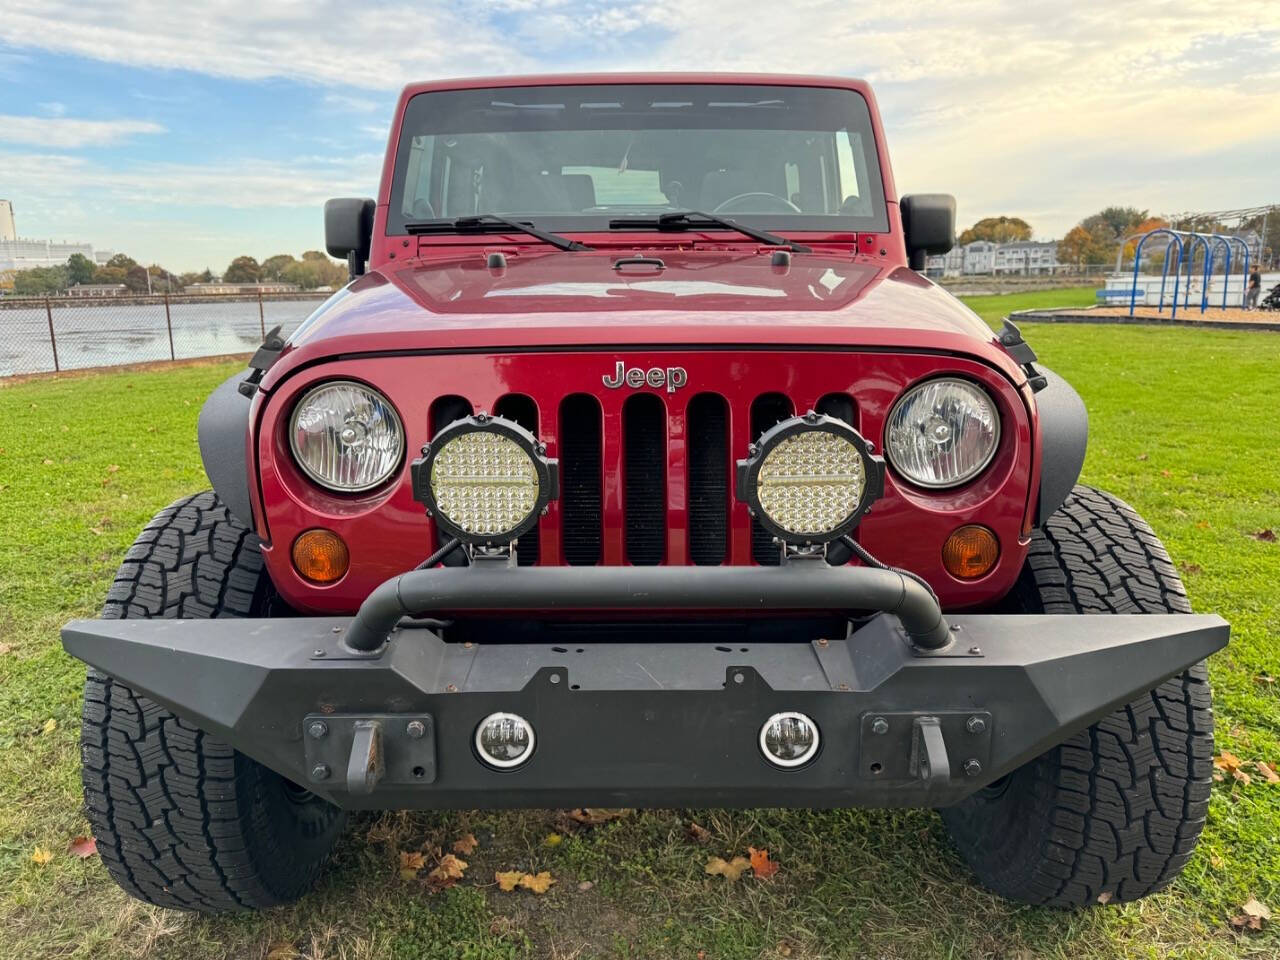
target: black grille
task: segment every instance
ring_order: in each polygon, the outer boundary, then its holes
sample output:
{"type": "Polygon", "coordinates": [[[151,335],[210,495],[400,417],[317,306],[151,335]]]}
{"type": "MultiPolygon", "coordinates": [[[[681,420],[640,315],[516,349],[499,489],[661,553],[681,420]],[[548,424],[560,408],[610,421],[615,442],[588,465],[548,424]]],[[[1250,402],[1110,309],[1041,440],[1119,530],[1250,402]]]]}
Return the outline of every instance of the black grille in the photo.
{"type": "MultiPolygon", "coordinates": [[[[783,394],[772,393],[760,395],[751,405],[751,433],[753,441],[779,422],[792,416],[794,412],[791,400],[783,394]]],[[[780,550],[777,544],[773,543],[772,537],[757,520],[753,519],[751,535],[753,558],[758,565],[778,565],[780,561],[780,550]]]]}
{"type": "Polygon", "coordinates": [[[721,565],[726,560],[728,515],[728,426],[727,405],[723,397],[713,394],[700,394],[689,403],[687,430],[689,456],[688,467],[690,560],[696,565],[721,565]]]}
{"type": "MultiPolygon", "coordinates": [[[[533,399],[525,395],[511,394],[501,398],[495,406],[495,415],[514,421],[534,435],[539,436],[537,407],[533,399]]],[[[540,558],[540,523],[535,525],[519,539],[517,546],[517,562],[519,566],[536,565],[540,558]]]]}
{"type": "Polygon", "coordinates": [[[661,399],[654,394],[639,394],[629,398],[623,406],[623,427],[625,478],[625,539],[627,560],[634,565],[659,565],[664,558],[666,534],[665,486],[666,464],[666,409],[661,399]]]}
{"type": "Polygon", "coordinates": [[[560,410],[560,457],[562,545],[565,562],[570,565],[592,565],[600,563],[602,534],[601,475],[601,414],[598,402],[589,395],[570,395],[562,402],[560,410]]]}

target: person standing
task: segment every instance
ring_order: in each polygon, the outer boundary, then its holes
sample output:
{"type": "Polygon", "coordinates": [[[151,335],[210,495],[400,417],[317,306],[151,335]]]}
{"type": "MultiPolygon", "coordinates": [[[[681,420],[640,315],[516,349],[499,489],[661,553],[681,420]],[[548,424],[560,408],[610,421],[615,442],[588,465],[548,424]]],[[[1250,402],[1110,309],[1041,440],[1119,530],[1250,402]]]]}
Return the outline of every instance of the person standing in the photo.
{"type": "Polygon", "coordinates": [[[1258,303],[1261,287],[1261,279],[1258,266],[1255,266],[1250,274],[1246,293],[1245,304],[1245,308],[1251,310],[1256,308],[1258,303]]]}

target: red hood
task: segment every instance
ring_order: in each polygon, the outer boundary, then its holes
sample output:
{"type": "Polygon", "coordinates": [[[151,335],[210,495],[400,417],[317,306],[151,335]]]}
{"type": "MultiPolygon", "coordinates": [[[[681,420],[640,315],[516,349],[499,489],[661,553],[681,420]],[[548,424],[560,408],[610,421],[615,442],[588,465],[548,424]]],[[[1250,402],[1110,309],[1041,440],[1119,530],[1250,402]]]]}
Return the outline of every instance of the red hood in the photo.
{"type": "Polygon", "coordinates": [[[297,367],[341,354],[429,351],[438,352],[543,348],[706,345],[914,349],[968,355],[1001,368],[1016,384],[1026,379],[983,321],[952,296],[910,269],[840,252],[795,254],[789,267],[773,267],[769,250],[750,247],[653,251],[665,264],[665,270],[636,264],[617,271],[613,263],[628,253],[603,250],[576,253],[509,247],[505,268],[489,269],[482,249],[474,246],[459,254],[387,265],[355,281],[320,307],[290,338],[287,348],[262,383],[267,390],[297,367]]]}

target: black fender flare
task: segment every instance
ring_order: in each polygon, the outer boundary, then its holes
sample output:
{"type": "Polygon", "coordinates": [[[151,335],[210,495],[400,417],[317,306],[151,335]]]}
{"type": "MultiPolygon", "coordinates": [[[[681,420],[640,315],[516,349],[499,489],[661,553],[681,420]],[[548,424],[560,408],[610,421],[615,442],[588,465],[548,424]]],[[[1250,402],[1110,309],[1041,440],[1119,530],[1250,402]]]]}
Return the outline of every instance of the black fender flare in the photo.
{"type": "Polygon", "coordinates": [[[1038,366],[1047,381],[1045,387],[1034,395],[1041,432],[1042,454],[1040,486],[1036,520],[1037,526],[1042,525],[1063,505],[1079,478],[1087,449],[1088,429],[1088,414],[1083,400],[1065,379],[1044,367],[1038,366]]]}
{"type": "Polygon", "coordinates": [[[200,452],[205,471],[214,491],[233,516],[251,530],[254,526],[250,494],[250,482],[247,458],[247,441],[250,417],[250,398],[240,392],[239,387],[247,374],[243,371],[235,374],[214,390],[203,405],[198,420],[197,434],[200,452]]]}

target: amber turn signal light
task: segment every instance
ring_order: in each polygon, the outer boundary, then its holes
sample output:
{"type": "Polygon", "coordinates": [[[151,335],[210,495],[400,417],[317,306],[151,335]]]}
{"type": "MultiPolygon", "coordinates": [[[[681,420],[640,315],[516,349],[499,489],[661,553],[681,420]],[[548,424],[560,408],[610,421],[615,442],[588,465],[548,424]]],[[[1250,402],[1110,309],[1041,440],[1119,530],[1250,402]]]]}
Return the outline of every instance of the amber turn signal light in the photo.
{"type": "Polygon", "coordinates": [[[949,536],[943,547],[942,556],[945,569],[953,576],[962,580],[974,580],[986,575],[994,568],[999,556],[999,545],[996,536],[990,529],[980,525],[967,525],[958,528],[949,536]]]}
{"type": "Polygon", "coordinates": [[[336,533],[325,529],[311,529],[299,535],[292,546],[292,558],[294,567],[303,578],[316,584],[326,584],[335,582],[347,572],[349,565],[349,552],[346,544],[336,533]]]}

